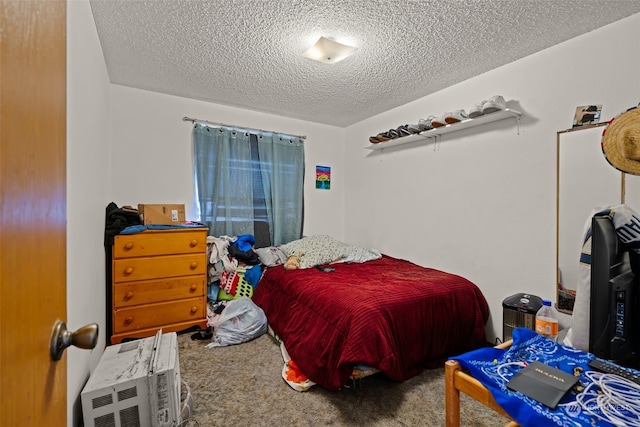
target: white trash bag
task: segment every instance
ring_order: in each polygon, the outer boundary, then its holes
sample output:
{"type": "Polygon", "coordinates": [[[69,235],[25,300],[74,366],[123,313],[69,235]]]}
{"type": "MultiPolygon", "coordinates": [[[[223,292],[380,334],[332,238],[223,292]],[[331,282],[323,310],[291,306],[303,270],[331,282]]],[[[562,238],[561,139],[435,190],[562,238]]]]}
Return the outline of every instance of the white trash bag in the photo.
{"type": "Polygon", "coordinates": [[[229,301],[220,315],[214,317],[208,324],[213,327],[212,342],[205,346],[208,348],[233,345],[249,341],[258,337],[267,331],[267,319],[262,309],[255,304],[249,297],[242,297],[237,299],[229,301]]]}

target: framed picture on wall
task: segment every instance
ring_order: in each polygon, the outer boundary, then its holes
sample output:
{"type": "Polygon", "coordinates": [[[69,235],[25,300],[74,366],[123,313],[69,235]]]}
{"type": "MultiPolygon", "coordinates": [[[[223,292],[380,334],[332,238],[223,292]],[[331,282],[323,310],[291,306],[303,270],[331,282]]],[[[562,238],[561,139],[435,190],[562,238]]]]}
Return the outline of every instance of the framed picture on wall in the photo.
{"type": "Polygon", "coordinates": [[[331,187],[331,168],[327,166],[322,166],[316,165],[316,189],[320,189],[329,190],[331,187]]]}
{"type": "Polygon", "coordinates": [[[600,119],[602,107],[601,103],[596,105],[590,105],[578,106],[576,109],[573,122],[573,128],[598,123],[600,119]]]}

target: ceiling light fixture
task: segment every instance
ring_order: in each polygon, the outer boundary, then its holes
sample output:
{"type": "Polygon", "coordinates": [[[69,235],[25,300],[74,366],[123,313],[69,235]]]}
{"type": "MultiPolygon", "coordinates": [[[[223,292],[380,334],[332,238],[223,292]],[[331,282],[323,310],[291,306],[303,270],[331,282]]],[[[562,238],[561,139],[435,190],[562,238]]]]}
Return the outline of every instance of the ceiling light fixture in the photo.
{"type": "Polygon", "coordinates": [[[321,62],[333,64],[343,60],[355,52],[357,48],[339,43],[333,40],[321,36],[316,43],[306,51],[303,54],[304,57],[321,62]]]}

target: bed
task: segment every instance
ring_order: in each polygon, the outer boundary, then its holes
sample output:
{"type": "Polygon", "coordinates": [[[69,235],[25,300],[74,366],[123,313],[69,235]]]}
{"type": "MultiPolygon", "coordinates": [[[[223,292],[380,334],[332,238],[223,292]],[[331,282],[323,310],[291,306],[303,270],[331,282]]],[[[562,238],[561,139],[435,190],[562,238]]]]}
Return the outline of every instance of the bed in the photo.
{"type": "Polygon", "coordinates": [[[405,381],[426,369],[440,367],[449,356],[466,352],[486,345],[485,328],[489,313],[487,302],[477,286],[463,277],[434,269],[422,267],[408,261],[382,255],[377,259],[360,262],[344,262],[331,264],[331,269],[309,267],[295,270],[286,270],[281,264],[267,268],[254,292],[252,299],[265,312],[270,327],[284,343],[289,354],[303,373],[312,381],[329,390],[338,390],[347,383],[356,366],[362,365],[374,368],[392,380],[405,381]]]}

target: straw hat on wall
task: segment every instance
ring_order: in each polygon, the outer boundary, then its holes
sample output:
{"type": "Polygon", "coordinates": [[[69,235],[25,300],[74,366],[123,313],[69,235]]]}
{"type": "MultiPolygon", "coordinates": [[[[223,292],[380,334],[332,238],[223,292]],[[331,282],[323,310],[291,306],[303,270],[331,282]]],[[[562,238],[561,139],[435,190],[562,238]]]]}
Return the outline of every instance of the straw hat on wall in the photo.
{"type": "Polygon", "coordinates": [[[628,110],[611,120],[602,135],[601,146],[605,157],[610,164],[615,168],[626,173],[636,175],[640,175],[640,108],[635,107],[628,110]]]}

